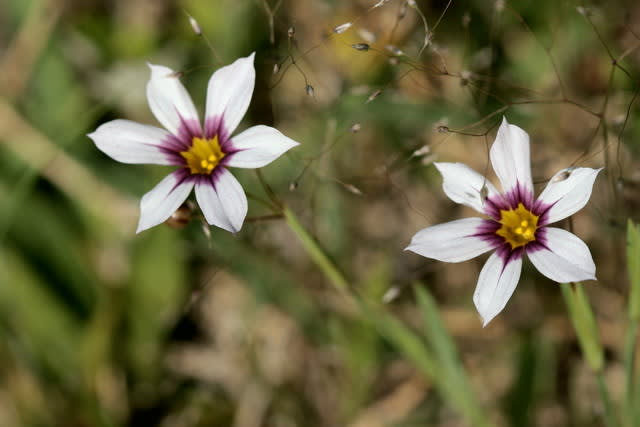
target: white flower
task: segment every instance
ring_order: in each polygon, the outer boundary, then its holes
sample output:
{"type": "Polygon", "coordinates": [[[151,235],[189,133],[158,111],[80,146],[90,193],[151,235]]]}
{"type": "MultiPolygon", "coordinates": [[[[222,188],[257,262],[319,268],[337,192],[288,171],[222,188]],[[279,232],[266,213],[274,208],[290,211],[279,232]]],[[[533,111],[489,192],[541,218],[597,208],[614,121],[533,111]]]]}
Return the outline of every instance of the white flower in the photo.
{"type": "Polygon", "coordinates": [[[94,132],[88,135],[99,149],[114,159],[123,163],[171,165],[180,167],[165,178],[153,189],[143,196],[140,205],[141,211],[137,233],[164,222],[186,199],[194,187],[197,201],[208,223],[232,232],[240,231],[247,212],[247,199],[242,187],[226,167],[258,168],[268,164],[299,143],[288,138],[272,127],[254,126],[232,137],[233,132],[246,112],[252,96],[255,82],[254,53],[219,69],[209,78],[205,119],[202,127],[194,104],[174,71],[163,66],[149,64],[151,77],[147,85],[147,97],[151,111],[166,130],[125,120],[116,120],[103,124],[94,132]]]}
{"type": "Polygon", "coordinates": [[[426,228],[416,233],[407,249],[423,256],[447,262],[459,262],[467,260],[494,249],[481,271],[473,299],[485,325],[501,312],[514,291],[520,276],[523,258],[525,254],[542,274],[557,282],[569,282],[595,279],[595,265],[587,245],[571,232],[548,226],[573,214],[585,206],[590,197],[595,179],[601,169],[581,168],[570,168],[560,171],[551,179],[538,199],[534,200],[530,163],[529,137],[526,132],[503,119],[490,153],[491,162],[504,192],[500,193],[482,176],[464,164],[456,163],[434,163],[443,177],[443,190],[453,202],[464,204],[489,217],[489,219],[467,218],[426,228]]]}

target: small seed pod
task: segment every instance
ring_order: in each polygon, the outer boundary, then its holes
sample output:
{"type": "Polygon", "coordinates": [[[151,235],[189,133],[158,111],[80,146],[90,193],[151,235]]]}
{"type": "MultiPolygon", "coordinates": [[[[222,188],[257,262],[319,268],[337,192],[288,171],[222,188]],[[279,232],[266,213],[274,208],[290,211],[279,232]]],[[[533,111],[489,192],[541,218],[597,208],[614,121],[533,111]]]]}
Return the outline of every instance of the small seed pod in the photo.
{"type": "Polygon", "coordinates": [[[411,154],[415,157],[419,157],[424,156],[431,153],[431,149],[429,145],[425,145],[416,150],[411,154]]]}
{"type": "Polygon", "coordinates": [[[396,286],[394,286],[390,288],[383,294],[382,301],[385,305],[386,304],[390,303],[398,297],[400,293],[400,288],[396,286]]]}
{"type": "Polygon", "coordinates": [[[357,30],[358,35],[366,42],[370,44],[375,42],[377,39],[377,37],[374,33],[370,31],[365,28],[360,27],[357,30]]]}
{"type": "Polygon", "coordinates": [[[370,45],[366,43],[355,43],[357,44],[352,44],[352,48],[353,48],[359,51],[367,51],[370,49],[370,45]]]}
{"type": "Polygon", "coordinates": [[[359,123],[355,123],[350,127],[350,131],[353,133],[356,133],[360,131],[361,129],[361,124],[359,123]]]}
{"type": "Polygon", "coordinates": [[[204,220],[202,220],[201,224],[201,228],[203,233],[209,242],[209,245],[211,245],[211,230],[209,224],[204,220]]]}
{"type": "Polygon", "coordinates": [[[361,190],[352,184],[344,183],[343,186],[346,190],[353,194],[360,196],[363,194],[361,190]]]}
{"type": "Polygon", "coordinates": [[[308,96],[315,97],[315,91],[313,87],[309,84],[308,83],[305,87],[305,92],[306,92],[308,96]]]}
{"type": "Polygon", "coordinates": [[[408,4],[409,3],[405,2],[401,5],[401,7],[398,13],[398,19],[401,20],[406,16],[408,8],[408,4]]]}
{"type": "Polygon", "coordinates": [[[366,104],[367,103],[371,102],[374,100],[383,92],[381,91],[383,90],[379,89],[375,91],[367,98],[366,104]]]}
{"type": "Polygon", "coordinates": [[[295,27],[292,26],[288,28],[287,34],[289,38],[293,38],[295,34],[295,27]]]}
{"type": "Polygon", "coordinates": [[[192,209],[185,203],[178,208],[165,222],[169,227],[176,229],[181,229],[188,225],[192,218],[192,209]]]}
{"type": "Polygon", "coordinates": [[[559,172],[552,178],[551,182],[555,183],[559,182],[564,181],[569,178],[574,168],[570,167],[559,172]]]}
{"type": "Polygon", "coordinates": [[[387,45],[386,48],[390,53],[396,56],[402,56],[404,53],[401,49],[393,45],[387,45]]]}
{"type": "Polygon", "coordinates": [[[202,30],[200,26],[196,20],[190,15],[188,15],[189,22],[193,30],[196,35],[201,36],[202,34],[202,30]]]}
{"type": "Polygon", "coordinates": [[[340,34],[344,32],[349,29],[352,25],[351,21],[343,24],[337,26],[333,28],[333,32],[337,34],[340,34]]]}
{"type": "Polygon", "coordinates": [[[484,181],[483,185],[480,190],[480,196],[483,201],[487,199],[489,194],[489,190],[485,180],[485,182],[484,181]]]}
{"type": "Polygon", "coordinates": [[[391,0],[380,0],[369,9],[374,9],[379,7],[390,1],[391,0]]]}

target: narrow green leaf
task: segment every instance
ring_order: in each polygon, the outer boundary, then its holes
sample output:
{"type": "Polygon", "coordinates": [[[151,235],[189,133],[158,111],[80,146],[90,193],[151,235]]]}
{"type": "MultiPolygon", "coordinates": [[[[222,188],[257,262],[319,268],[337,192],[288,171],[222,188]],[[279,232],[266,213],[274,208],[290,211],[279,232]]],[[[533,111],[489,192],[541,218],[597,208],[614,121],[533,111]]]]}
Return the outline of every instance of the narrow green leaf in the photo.
{"type": "Polygon", "coordinates": [[[315,240],[300,223],[294,213],[289,209],[285,207],[283,212],[286,222],[299,240],[305,250],[316,264],[329,279],[336,288],[342,291],[346,291],[349,287],[347,280],[323,251],[315,240]]]}
{"type": "Polygon", "coordinates": [[[184,280],[185,273],[183,261],[180,256],[180,247],[177,234],[168,228],[162,228],[146,235],[138,241],[133,258],[135,268],[132,272],[131,285],[128,289],[126,313],[130,329],[128,347],[130,361],[135,372],[142,378],[150,379],[155,373],[155,367],[161,355],[161,349],[169,327],[183,304],[185,291],[184,280]]]}
{"type": "Polygon", "coordinates": [[[637,321],[640,320],[640,227],[633,224],[633,222],[629,219],[627,230],[627,264],[629,273],[630,287],[629,313],[631,318],[637,321]]]}
{"type": "Polygon", "coordinates": [[[625,335],[624,352],[625,384],[625,412],[629,426],[640,426],[640,418],[637,413],[638,411],[634,404],[637,398],[636,393],[637,387],[635,383],[635,368],[636,346],[636,338],[638,331],[639,322],[633,319],[629,319],[625,335]]]}
{"type": "Polygon", "coordinates": [[[562,292],[568,307],[569,313],[581,347],[588,364],[594,372],[600,372],[603,367],[603,351],[599,339],[599,334],[593,313],[583,288],[582,284],[578,283],[573,288],[571,284],[566,283],[561,285],[562,292]]]}
{"type": "Polygon", "coordinates": [[[9,249],[1,249],[0,254],[0,271],[5,279],[0,289],[0,307],[8,329],[14,334],[23,356],[38,366],[43,367],[69,387],[77,387],[80,383],[76,369],[79,365],[77,349],[81,341],[81,327],[76,316],[51,291],[32,266],[22,259],[21,254],[9,249]]]}
{"type": "Polygon", "coordinates": [[[639,328],[640,316],[640,227],[636,225],[629,219],[627,229],[627,265],[630,285],[629,298],[629,319],[626,332],[625,341],[624,363],[625,365],[625,406],[628,424],[632,426],[640,426],[640,409],[638,404],[640,401],[640,394],[637,393],[640,384],[637,384],[635,363],[637,342],[637,336],[639,328]]]}
{"type": "Polygon", "coordinates": [[[445,386],[451,401],[465,414],[468,419],[473,420],[476,425],[486,425],[486,420],[481,407],[476,398],[463,366],[454,342],[441,319],[437,305],[425,286],[416,282],[414,289],[424,322],[427,339],[432,349],[439,368],[435,375],[441,377],[438,381],[445,386]]]}
{"type": "Polygon", "coordinates": [[[618,422],[604,377],[604,365],[603,350],[599,338],[599,333],[593,312],[583,287],[581,283],[571,284],[565,283],[561,285],[563,296],[567,304],[572,323],[576,331],[583,354],[588,364],[596,376],[601,397],[605,409],[604,414],[605,423],[609,427],[614,427],[618,425],[618,422]]]}
{"type": "Polygon", "coordinates": [[[408,359],[428,378],[437,383],[439,376],[437,375],[438,367],[431,352],[427,349],[423,340],[406,326],[389,314],[380,309],[375,311],[369,309],[365,309],[370,319],[372,319],[376,327],[381,334],[408,359]]]}
{"type": "Polygon", "coordinates": [[[446,329],[439,315],[437,306],[433,298],[422,284],[418,283],[414,285],[414,289],[417,299],[417,301],[422,313],[427,337],[434,350],[435,355],[442,364],[449,374],[456,374],[460,372],[461,368],[461,363],[456,350],[455,344],[446,329]]]}

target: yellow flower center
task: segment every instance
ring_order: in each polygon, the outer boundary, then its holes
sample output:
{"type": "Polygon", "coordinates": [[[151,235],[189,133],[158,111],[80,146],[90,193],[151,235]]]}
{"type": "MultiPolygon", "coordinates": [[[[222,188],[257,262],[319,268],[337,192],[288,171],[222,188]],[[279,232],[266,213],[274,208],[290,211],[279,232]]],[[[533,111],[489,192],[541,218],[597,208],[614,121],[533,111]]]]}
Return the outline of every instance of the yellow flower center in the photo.
{"type": "Polygon", "coordinates": [[[195,137],[192,140],[192,144],[188,151],[179,152],[180,154],[187,162],[191,174],[210,174],[226,154],[222,152],[217,135],[212,139],[206,139],[195,137]]]}
{"type": "Polygon", "coordinates": [[[523,246],[532,241],[535,241],[535,234],[537,227],[539,217],[535,215],[530,211],[524,207],[523,203],[519,203],[517,209],[503,210],[500,211],[501,217],[500,222],[503,226],[495,232],[510,244],[512,249],[523,246]]]}

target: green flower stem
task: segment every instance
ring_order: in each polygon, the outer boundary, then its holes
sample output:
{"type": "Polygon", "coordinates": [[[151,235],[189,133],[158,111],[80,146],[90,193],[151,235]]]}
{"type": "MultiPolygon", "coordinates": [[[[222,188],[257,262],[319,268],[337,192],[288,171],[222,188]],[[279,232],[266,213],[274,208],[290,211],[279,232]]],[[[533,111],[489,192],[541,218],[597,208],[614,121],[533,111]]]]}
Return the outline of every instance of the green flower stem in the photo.
{"type": "Polygon", "coordinates": [[[349,282],[333,263],[314,239],[301,224],[295,214],[286,205],[282,212],[286,222],[302,244],[303,248],[315,263],[336,288],[354,302],[359,314],[365,320],[372,323],[380,333],[402,353],[421,372],[431,381],[452,407],[457,409],[473,426],[486,427],[493,425],[485,414],[482,407],[476,399],[471,390],[463,368],[453,347],[453,342],[448,335],[435,311],[435,304],[423,292],[421,301],[423,305],[428,304],[429,312],[430,337],[426,339],[437,348],[431,350],[425,341],[375,302],[367,301],[359,296],[355,290],[349,286],[349,282]],[[438,325],[431,324],[437,319],[438,325]],[[435,345],[437,340],[440,345],[435,345]]]}
{"type": "Polygon", "coordinates": [[[574,287],[570,284],[561,284],[562,292],[569,311],[570,317],[577,334],[578,339],[586,360],[592,370],[597,373],[601,371],[603,367],[603,352],[598,337],[599,336],[595,319],[582,285],[578,283],[574,287]]]}
{"type": "Polygon", "coordinates": [[[283,213],[285,220],[290,228],[299,240],[310,257],[336,288],[342,292],[349,292],[349,283],[343,275],[320,247],[316,241],[300,223],[296,216],[288,207],[283,207],[283,213]]]}
{"type": "Polygon", "coordinates": [[[625,335],[624,359],[625,373],[625,410],[627,417],[627,424],[634,427],[640,425],[640,420],[637,416],[637,409],[634,404],[636,399],[635,396],[635,368],[636,346],[636,338],[638,331],[638,319],[630,318],[625,335]]]}
{"type": "Polygon", "coordinates": [[[614,411],[613,404],[610,397],[607,385],[605,380],[604,373],[601,371],[596,374],[597,378],[598,386],[604,408],[604,416],[607,427],[614,427],[618,426],[618,422],[614,411]]]}
{"type": "Polygon", "coordinates": [[[633,224],[633,222],[629,219],[627,230],[627,264],[630,283],[630,290],[629,313],[630,318],[636,321],[640,321],[640,227],[633,224]]]}
{"type": "Polygon", "coordinates": [[[618,424],[605,380],[603,371],[604,365],[603,350],[599,338],[599,334],[595,318],[587,297],[584,291],[582,284],[578,283],[574,284],[565,283],[560,285],[562,290],[563,296],[567,305],[571,321],[575,329],[581,349],[588,365],[597,377],[598,386],[602,401],[605,411],[604,416],[607,427],[617,427],[618,424]]]}
{"type": "Polygon", "coordinates": [[[633,427],[640,426],[640,410],[638,403],[640,396],[637,394],[638,384],[636,384],[636,372],[635,363],[638,329],[640,322],[640,228],[629,219],[627,226],[627,263],[630,285],[630,289],[628,315],[628,322],[625,339],[625,351],[624,355],[625,369],[625,402],[628,425],[633,427]]]}

